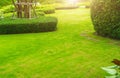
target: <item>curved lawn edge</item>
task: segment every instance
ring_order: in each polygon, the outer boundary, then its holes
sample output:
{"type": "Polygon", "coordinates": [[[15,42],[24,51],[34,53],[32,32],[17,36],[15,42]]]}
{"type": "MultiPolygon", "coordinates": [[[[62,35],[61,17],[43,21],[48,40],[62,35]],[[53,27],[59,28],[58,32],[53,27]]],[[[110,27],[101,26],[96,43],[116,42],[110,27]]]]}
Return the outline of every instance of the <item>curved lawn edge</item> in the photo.
{"type": "Polygon", "coordinates": [[[57,18],[53,17],[39,17],[41,18],[27,19],[17,19],[13,20],[13,19],[6,18],[2,20],[0,20],[0,34],[12,34],[27,33],[33,33],[44,32],[55,31],[57,29],[57,25],[58,21],[57,18]]]}

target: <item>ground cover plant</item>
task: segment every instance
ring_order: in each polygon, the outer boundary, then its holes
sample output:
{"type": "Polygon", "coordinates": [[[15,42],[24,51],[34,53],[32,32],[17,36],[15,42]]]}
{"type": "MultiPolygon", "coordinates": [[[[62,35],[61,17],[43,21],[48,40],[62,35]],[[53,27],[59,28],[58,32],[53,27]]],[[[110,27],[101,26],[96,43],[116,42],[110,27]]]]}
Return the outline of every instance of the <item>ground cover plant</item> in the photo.
{"type": "Polygon", "coordinates": [[[58,24],[58,30],[54,32],[42,33],[19,34],[5,35],[0,35],[0,78],[103,78],[106,74],[101,68],[101,67],[111,65],[110,61],[114,59],[115,58],[120,59],[120,48],[119,50],[120,45],[120,41],[114,40],[107,38],[101,37],[94,34],[92,34],[96,31],[94,31],[90,16],[90,9],[80,8],[76,9],[68,10],[58,10],[55,12],[57,13],[45,15],[48,16],[52,16],[57,17],[59,21],[58,24]]]}

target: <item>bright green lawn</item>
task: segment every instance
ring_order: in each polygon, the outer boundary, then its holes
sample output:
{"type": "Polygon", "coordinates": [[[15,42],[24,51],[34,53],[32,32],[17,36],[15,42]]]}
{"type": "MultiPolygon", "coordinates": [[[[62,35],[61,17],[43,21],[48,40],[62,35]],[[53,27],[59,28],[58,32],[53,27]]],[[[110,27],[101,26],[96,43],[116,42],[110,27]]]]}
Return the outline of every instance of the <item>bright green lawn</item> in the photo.
{"type": "Polygon", "coordinates": [[[120,59],[120,41],[118,41],[110,39],[97,36],[93,34],[94,31],[93,26],[90,19],[90,14],[89,9],[76,9],[74,10],[60,10],[55,12],[57,13],[47,16],[55,16],[59,19],[58,30],[54,32],[26,34],[3,35],[0,35],[0,78],[102,78],[107,74],[103,71],[102,71],[100,67],[105,66],[112,65],[111,61],[115,58],[120,59]]]}

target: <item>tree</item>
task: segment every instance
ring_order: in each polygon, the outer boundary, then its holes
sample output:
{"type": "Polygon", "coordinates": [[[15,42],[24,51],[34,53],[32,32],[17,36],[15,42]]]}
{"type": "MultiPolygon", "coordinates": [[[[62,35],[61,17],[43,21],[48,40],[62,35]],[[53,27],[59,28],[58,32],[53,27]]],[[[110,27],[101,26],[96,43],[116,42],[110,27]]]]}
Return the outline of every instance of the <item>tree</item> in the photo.
{"type": "Polygon", "coordinates": [[[34,9],[33,5],[36,5],[36,0],[17,0],[16,2],[13,0],[12,1],[15,7],[15,9],[17,13],[17,17],[20,18],[24,18],[22,17],[27,18],[31,18],[32,16],[31,10],[33,9],[34,14],[36,15],[35,8],[34,9]],[[24,12],[24,16],[23,14],[24,12]]]}

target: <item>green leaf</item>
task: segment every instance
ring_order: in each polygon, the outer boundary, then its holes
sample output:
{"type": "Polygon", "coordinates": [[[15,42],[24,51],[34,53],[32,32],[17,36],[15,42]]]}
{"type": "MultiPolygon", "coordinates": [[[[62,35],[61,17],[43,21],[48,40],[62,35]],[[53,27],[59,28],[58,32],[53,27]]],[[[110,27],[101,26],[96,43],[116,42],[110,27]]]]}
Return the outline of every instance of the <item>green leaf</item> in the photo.
{"type": "Polygon", "coordinates": [[[118,78],[115,76],[107,76],[104,78],[118,78]]]}
{"type": "Polygon", "coordinates": [[[104,67],[102,67],[103,70],[112,75],[118,74],[116,73],[118,72],[114,69],[111,69],[104,67]]]}
{"type": "Polygon", "coordinates": [[[118,75],[117,78],[120,78],[120,75],[118,75]]]}
{"type": "Polygon", "coordinates": [[[118,68],[118,66],[116,65],[112,66],[110,66],[104,68],[113,69],[118,68]]]}

